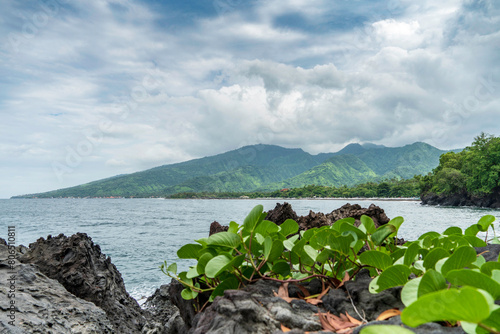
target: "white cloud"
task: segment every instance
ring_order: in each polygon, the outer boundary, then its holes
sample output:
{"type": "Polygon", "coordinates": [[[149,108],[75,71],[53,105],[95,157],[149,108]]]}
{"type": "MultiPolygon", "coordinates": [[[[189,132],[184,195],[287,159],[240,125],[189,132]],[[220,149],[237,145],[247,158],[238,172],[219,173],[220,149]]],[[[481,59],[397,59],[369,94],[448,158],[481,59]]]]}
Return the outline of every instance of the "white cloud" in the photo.
{"type": "Polygon", "coordinates": [[[410,2],[405,0],[391,3],[311,1],[300,0],[255,2],[253,6],[235,6],[214,16],[202,16],[187,23],[170,22],[170,17],[143,4],[126,0],[92,0],[62,5],[31,36],[23,35],[23,26],[43,9],[38,5],[6,0],[0,15],[0,76],[4,79],[0,83],[0,153],[4,166],[0,197],[65,187],[105,177],[218,153],[259,142],[302,148],[313,153],[338,150],[345,144],[358,141],[397,146],[417,141],[426,141],[441,148],[453,148],[467,145],[481,130],[499,135],[500,75],[498,56],[500,14],[499,5],[492,0],[463,2],[458,0],[410,2]],[[77,151],[90,143],[90,150],[60,181],[52,168],[54,162],[65,164],[69,150],[77,151]],[[276,24],[276,18],[297,13],[305,19],[302,27],[285,27],[276,24]],[[339,17],[350,16],[352,21],[339,22],[339,17]]]}

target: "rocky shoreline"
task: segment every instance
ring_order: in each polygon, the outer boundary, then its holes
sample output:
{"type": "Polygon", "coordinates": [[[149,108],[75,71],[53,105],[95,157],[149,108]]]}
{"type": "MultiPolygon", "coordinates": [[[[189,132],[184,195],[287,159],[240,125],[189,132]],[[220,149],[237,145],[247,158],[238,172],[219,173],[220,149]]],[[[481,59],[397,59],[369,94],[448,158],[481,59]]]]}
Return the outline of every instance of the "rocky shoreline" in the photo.
{"type": "Polygon", "coordinates": [[[427,205],[456,206],[462,206],[479,207],[496,209],[500,209],[500,187],[496,187],[498,188],[493,189],[491,193],[487,195],[481,196],[475,195],[465,192],[454,194],[442,194],[428,193],[421,195],[422,204],[427,205]]]}
{"type": "MultiPolygon", "coordinates": [[[[317,314],[329,312],[336,315],[347,313],[367,323],[354,329],[352,333],[358,333],[363,326],[380,323],[374,320],[385,310],[404,307],[400,300],[400,287],[387,290],[375,295],[367,291],[371,279],[367,271],[360,272],[355,281],[347,281],[341,288],[327,291],[319,305],[308,304],[302,299],[292,299],[288,302],[277,296],[281,284],[270,281],[259,281],[241,290],[229,290],[201,312],[196,313],[192,301],[185,301],[180,295],[183,286],[174,281],[157,289],[153,296],[149,297],[142,308],[127,292],[120,273],[110,260],[87,234],[78,233],[69,237],[62,235],[38,239],[27,248],[22,246],[14,248],[8,246],[4,239],[0,239],[0,333],[139,333],[144,334],[259,333],[280,334],[287,328],[292,329],[287,333],[302,333],[307,332],[332,333],[324,330],[317,314]],[[16,260],[12,267],[8,260],[11,254],[15,254],[16,260]]],[[[379,226],[387,223],[389,219],[381,208],[373,205],[368,208],[348,204],[327,214],[311,212],[306,216],[298,217],[289,204],[284,202],[269,212],[267,218],[278,224],[289,218],[295,219],[302,229],[330,224],[344,217],[360,218],[363,214],[369,215],[379,226]]],[[[322,291],[321,282],[313,280],[300,286],[290,285],[287,292],[290,298],[296,297],[305,290],[312,295],[322,291]]],[[[435,323],[424,325],[412,330],[418,333],[464,333],[460,327],[448,328],[435,323]]],[[[500,253],[500,245],[490,245],[491,260],[500,253]]],[[[224,226],[214,222],[210,234],[224,230],[224,226]]],[[[386,324],[402,324],[397,316],[382,322],[386,324]]]]}

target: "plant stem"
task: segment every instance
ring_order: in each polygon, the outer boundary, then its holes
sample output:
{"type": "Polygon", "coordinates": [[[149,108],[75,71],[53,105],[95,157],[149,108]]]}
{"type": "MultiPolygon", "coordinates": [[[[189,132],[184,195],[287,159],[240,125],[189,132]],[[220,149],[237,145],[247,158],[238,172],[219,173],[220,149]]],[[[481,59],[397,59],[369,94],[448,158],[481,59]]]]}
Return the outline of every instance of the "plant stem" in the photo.
{"type": "Polygon", "coordinates": [[[480,323],[478,323],[478,326],[490,332],[491,333],[496,334],[500,334],[500,331],[498,331],[484,324],[480,323]]]}

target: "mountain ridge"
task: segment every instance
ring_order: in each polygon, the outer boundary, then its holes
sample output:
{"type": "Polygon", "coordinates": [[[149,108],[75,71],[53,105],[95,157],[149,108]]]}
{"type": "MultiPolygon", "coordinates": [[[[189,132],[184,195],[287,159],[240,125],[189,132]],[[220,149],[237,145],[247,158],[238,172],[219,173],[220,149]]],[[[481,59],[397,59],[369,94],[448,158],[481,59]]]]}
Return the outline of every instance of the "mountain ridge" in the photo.
{"type": "Polygon", "coordinates": [[[41,193],[16,196],[12,198],[53,197],[136,197],[167,196],[181,192],[248,192],[260,190],[276,190],[282,188],[299,187],[311,184],[331,186],[350,185],[368,181],[387,178],[410,178],[417,174],[426,174],[439,164],[439,155],[447,152],[425,143],[417,142],[400,147],[388,147],[372,144],[350,144],[337,152],[312,155],[299,148],[286,148],[276,145],[260,144],[246,146],[219,154],[172,164],[163,165],[135,173],[120,175],[75,186],[41,193]]]}

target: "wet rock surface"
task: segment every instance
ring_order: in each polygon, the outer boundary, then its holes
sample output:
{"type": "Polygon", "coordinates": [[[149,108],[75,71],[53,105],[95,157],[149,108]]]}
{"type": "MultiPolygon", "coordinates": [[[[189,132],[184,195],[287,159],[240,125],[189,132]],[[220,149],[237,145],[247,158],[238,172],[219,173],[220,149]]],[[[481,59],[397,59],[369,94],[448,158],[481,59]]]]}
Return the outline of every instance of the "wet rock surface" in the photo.
{"type": "Polygon", "coordinates": [[[78,297],[93,303],[105,311],[117,333],[140,333],[146,322],[143,311],[135,300],[127,293],[121,275],[112,263],[110,258],[101,253],[100,247],[92,242],[92,239],[83,233],[78,233],[69,237],[62,235],[55,237],[48,236],[47,239],[41,238],[29,245],[29,250],[18,259],[24,264],[35,264],[43,274],[61,283],[69,292],[78,297]]]}
{"type": "MultiPolygon", "coordinates": [[[[92,303],[79,298],[70,293],[58,282],[41,273],[35,265],[16,262],[12,271],[7,261],[8,249],[4,240],[0,238],[0,333],[80,333],[85,334],[116,333],[113,325],[103,310],[92,303]],[[13,285],[15,298],[8,298],[13,285]],[[10,300],[15,300],[12,312],[10,300]],[[14,321],[13,326],[9,321],[14,321]],[[14,274],[15,280],[11,279],[14,274]]],[[[17,248],[16,257],[22,256],[17,248]]]]}

